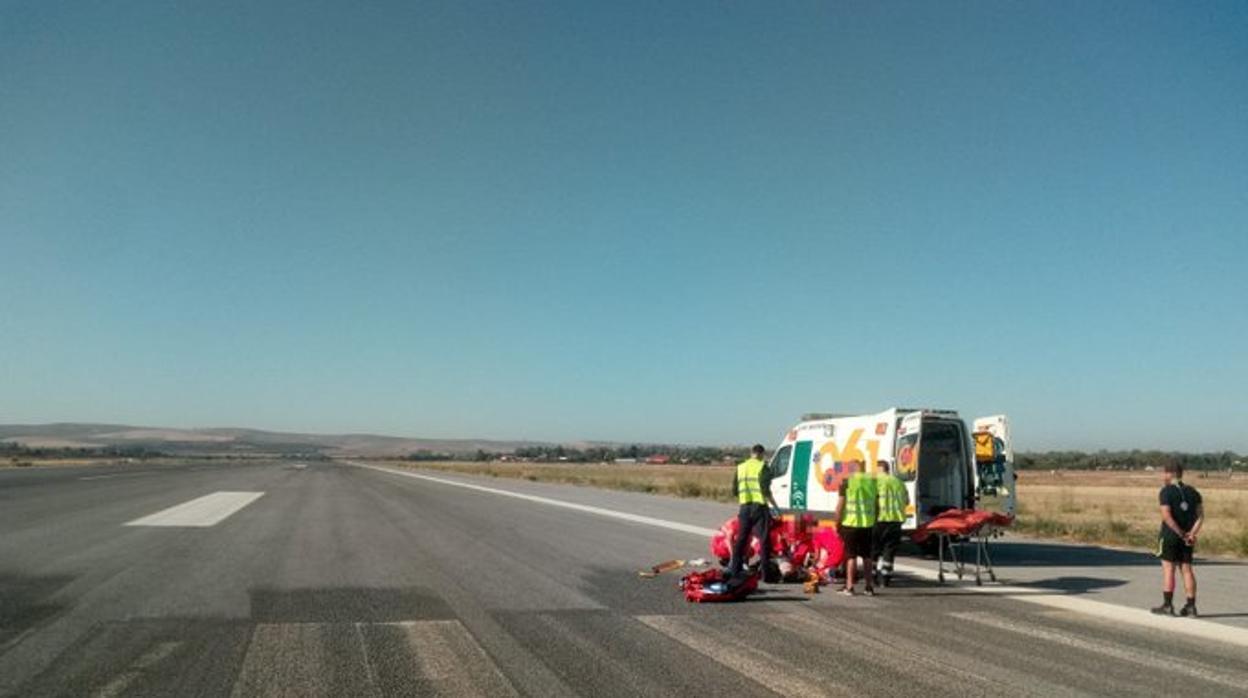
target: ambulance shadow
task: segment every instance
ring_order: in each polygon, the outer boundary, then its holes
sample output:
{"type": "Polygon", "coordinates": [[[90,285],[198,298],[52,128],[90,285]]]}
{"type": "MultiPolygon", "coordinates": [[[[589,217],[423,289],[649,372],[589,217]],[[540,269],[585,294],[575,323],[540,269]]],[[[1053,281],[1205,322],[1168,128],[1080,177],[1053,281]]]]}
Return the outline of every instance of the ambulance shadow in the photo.
{"type": "Polygon", "coordinates": [[[1049,579],[1011,584],[1021,588],[1064,592],[1070,594],[1080,594],[1100,590],[1123,586],[1127,584],[1127,580],[1079,576],[1065,576],[1049,579]]]}
{"type": "MultiPolygon", "coordinates": [[[[1108,548],[1094,545],[1012,541],[990,541],[989,550],[994,566],[999,569],[1013,567],[1102,567],[1125,566],[1158,566],[1158,559],[1151,553],[1147,552],[1108,548]]],[[[1205,559],[1198,556],[1195,563],[1199,566],[1248,566],[1244,562],[1231,560],[1205,559]]],[[[965,551],[973,556],[973,550],[969,548],[965,551]]],[[[911,552],[918,552],[916,547],[911,552]]]]}
{"type": "MultiPolygon", "coordinates": [[[[1127,581],[1115,579],[1077,576],[1068,576],[1022,583],[1006,580],[991,583],[985,575],[984,586],[989,587],[1004,584],[1016,589],[1031,590],[1037,595],[1050,595],[1056,592],[1069,595],[1084,594],[1125,585],[1127,581]]],[[[961,580],[957,580],[956,576],[950,575],[949,581],[942,585],[930,580],[910,577],[902,574],[884,592],[896,592],[902,595],[916,597],[983,596],[983,590],[966,588],[968,584],[974,584],[974,575],[967,575],[961,580]]],[[[1022,594],[1010,594],[1017,597],[1022,594]]]]}

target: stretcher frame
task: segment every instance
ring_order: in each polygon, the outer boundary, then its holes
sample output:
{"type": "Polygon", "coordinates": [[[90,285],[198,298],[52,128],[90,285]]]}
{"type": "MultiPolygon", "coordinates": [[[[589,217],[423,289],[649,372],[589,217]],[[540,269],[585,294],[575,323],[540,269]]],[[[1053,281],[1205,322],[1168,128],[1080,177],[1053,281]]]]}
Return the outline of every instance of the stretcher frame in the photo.
{"type": "Polygon", "coordinates": [[[932,532],[938,539],[938,582],[942,585],[945,581],[945,550],[949,551],[950,570],[961,580],[965,577],[968,564],[964,554],[966,545],[973,545],[975,552],[975,559],[973,572],[977,586],[983,586],[982,575],[985,571],[991,581],[996,582],[995,572],[989,551],[989,540],[1002,535],[1003,529],[999,526],[986,522],[970,532],[955,534],[937,531],[932,532]]]}

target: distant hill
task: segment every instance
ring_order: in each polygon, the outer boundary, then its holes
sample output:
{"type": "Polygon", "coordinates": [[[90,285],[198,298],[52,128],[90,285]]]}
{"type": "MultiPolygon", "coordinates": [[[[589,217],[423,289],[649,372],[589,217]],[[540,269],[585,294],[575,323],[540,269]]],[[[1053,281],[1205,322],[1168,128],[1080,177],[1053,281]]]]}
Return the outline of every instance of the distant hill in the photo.
{"type": "Polygon", "coordinates": [[[184,429],[106,424],[57,423],[38,425],[0,425],[0,442],[18,443],[28,448],[94,448],[115,447],[140,448],[172,454],[318,453],[330,456],[400,456],[422,451],[466,455],[481,450],[497,453],[508,453],[524,447],[551,445],[546,442],[473,439],[426,439],[367,434],[314,434],[277,432],[239,428],[184,429]]]}

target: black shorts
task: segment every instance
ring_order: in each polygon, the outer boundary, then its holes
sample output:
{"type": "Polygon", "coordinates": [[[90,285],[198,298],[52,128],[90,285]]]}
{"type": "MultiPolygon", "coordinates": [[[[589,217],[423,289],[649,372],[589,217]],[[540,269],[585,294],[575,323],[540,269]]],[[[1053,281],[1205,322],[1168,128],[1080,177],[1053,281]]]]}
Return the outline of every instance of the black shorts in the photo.
{"type": "Polygon", "coordinates": [[[870,557],[872,553],[872,537],[873,529],[869,527],[856,527],[840,526],[839,534],[845,546],[847,558],[862,557],[870,557]]]}
{"type": "Polygon", "coordinates": [[[1162,560],[1174,563],[1189,564],[1193,561],[1194,546],[1190,546],[1177,537],[1163,534],[1159,538],[1156,556],[1162,560]]]}

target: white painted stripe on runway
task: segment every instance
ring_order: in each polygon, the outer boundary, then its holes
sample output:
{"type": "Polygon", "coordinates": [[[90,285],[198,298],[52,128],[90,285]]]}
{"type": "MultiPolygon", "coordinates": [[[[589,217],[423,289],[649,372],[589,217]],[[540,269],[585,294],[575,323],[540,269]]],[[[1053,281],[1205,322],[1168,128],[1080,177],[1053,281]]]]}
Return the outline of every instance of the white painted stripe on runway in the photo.
{"type": "MultiPolygon", "coordinates": [[[[948,584],[961,590],[996,595],[1142,627],[1248,647],[1248,629],[1203,620],[1167,618],[1153,615],[1146,609],[1137,609],[1045,590],[995,584],[975,585],[973,581],[948,584]]],[[[718,530],[602,508],[416,473],[349,461],[342,461],[350,465],[396,475],[559,507],[705,537],[714,535],[718,530]]],[[[934,569],[896,562],[894,570],[935,582],[939,573],[934,569]]]]}
{"type": "Polygon", "coordinates": [[[143,472],[123,473],[119,473],[100,475],[79,477],[78,480],[83,481],[87,481],[118,478],[128,478],[146,476],[160,474],[160,471],[141,471],[143,472]]]}
{"type": "Polygon", "coordinates": [[[227,492],[223,491],[209,494],[131,521],[124,525],[129,526],[180,527],[209,527],[215,525],[248,505],[263,495],[265,492],[227,492]]]}
{"type": "Polygon", "coordinates": [[[1148,667],[1161,669],[1167,673],[1175,673],[1241,690],[1248,684],[1248,676],[1242,675],[1235,676],[1224,673],[1222,668],[1185,659],[1177,662],[1172,656],[1146,650],[1094,641],[1034,623],[1022,623],[999,614],[984,612],[955,612],[948,615],[956,618],[1050,642],[1086,652],[1090,652],[1148,667]]]}
{"type": "Polygon", "coordinates": [[[519,694],[476,640],[459,621],[450,620],[400,622],[396,624],[402,629],[422,676],[430,681],[435,694],[451,696],[518,696],[519,694]]]}
{"type": "Polygon", "coordinates": [[[713,535],[716,530],[608,509],[506,490],[467,483],[460,481],[352,462],[343,461],[351,465],[387,473],[503,496],[569,509],[611,518],[703,536],[713,535]]]}
{"type": "MultiPolygon", "coordinates": [[[[1185,635],[1196,639],[1213,640],[1248,648],[1248,628],[1244,628],[1196,619],[1173,618],[1154,615],[1147,609],[1129,607],[1040,589],[987,583],[982,586],[975,585],[973,581],[952,584],[961,590],[1001,596],[1048,607],[1095,617],[1117,623],[1128,624],[1169,634],[1185,635]]],[[[931,581],[939,580],[937,570],[912,565],[896,563],[894,569],[931,581]]]]}
{"type": "Polygon", "coordinates": [[[1071,695],[1071,689],[993,664],[974,656],[963,656],[939,646],[933,646],[911,638],[915,635],[891,634],[876,626],[876,615],[824,614],[807,607],[794,610],[760,616],[760,620],[781,632],[794,633],[805,644],[815,644],[838,656],[853,655],[884,666],[903,675],[922,676],[927,685],[961,686],[968,694],[1030,696],[1071,695]],[[854,642],[843,642],[844,637],[854,637],[854,642]],[[977,684],[975,691],[963,684],[977,684]]]}
{"type": "Polygon", "coordinates": [[[173,653],[182,643],[178,641],[167,641],[156,644],[131,664],[126,670],[119,674],[92,695],[96,698],[115,698],[124,694],[132,683],[141,676],[143,672],[158,664],[173,653]]]}
{"type": "Polygon", "coordinates": [[[858,695],[845,686],[823,681],[816,681],[807,668],[797,666],[780,657],[763,651],[745,640],[738,639],[738,633],[724,633],[696,623],[686,616],[638,616],[637,620],[648,627],[733,671],[751,679],[782,695],[805,696],[858,695]],[[804,676],[811,676],[812,680],[806,680],[804,676]]]}
{"type": "Polygon", "coordinates": [[[259,624],[254,629],[232,692],[232,698],[266,698],[270,696],[300,696],[310,698],[332,695],[331,687],[322,674],[331,664],[323,637],[324,625],[317,623],[292,623],[288,624],[259,624]]]}

